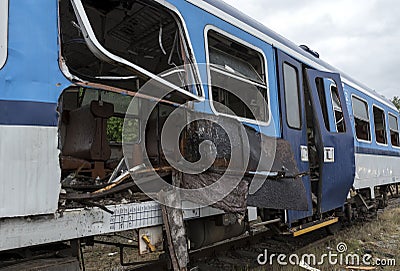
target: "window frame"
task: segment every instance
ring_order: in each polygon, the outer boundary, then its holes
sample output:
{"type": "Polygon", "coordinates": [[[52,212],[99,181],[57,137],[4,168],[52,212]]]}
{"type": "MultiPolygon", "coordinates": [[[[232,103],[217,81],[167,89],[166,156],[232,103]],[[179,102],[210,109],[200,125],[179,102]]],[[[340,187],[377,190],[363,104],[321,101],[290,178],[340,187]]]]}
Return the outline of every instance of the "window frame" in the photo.
{"type": "Polygon", "coordinates": [[[371,144],[372,142],[371,122],[370,107],[368,101],[355,94],[351,94],[351,100],[352,112],[354,120],[354,125],[353,123],[354,131],[354,135],[357,141],[359,142],[371,144]],[[360,139],[357,137],[357,134],[355,124],[355,119],[356,117],[354,113],[354,107],[353,98],[357,99],[361,101],[367,105],[367,109],[368,119],[369,130],[370,140],[366,140],[360,139]]]}
{"type": "Polygon", "coordinates": [[[377,145],[384,146],[388,146],[388,141],[389,143],[388,137],[387,128],[387,122],[386,118],[387,114],[384,108],[383,108],[379,106],[374,103],[373,102],[372,109],[374,125],[374,128],[375,142],[377,145]],[[377,141],[376,130],[375,116],[374,112],[374,108],[378,108],[377,109],[382,111],[383,113],[384,127],[386,143],[381,143],[377,141]]]}
{"type": "Polygon", "coordinates": [[[7,61],[8,57],[8,48],[9,32],[8,34],[9,28],[9,0],[0,0],[0,52],[0,70],[4,67],[7,61]],[[2,45],[4,49],[1,49],[2,45]]]}
{"type": "MultiPolygon", "coordinates": [[[[219,115],[235,119],[241,122],[263,126],[269,126],[272,118],[271,114],[270,97],[270,93],[268,73],[268,64],[266,56],[262,49],[231,34],[213,25],[206,25],[204,29],[205,51],[206,57],[208,92],[210,108],[215,115],[219,115]],[[218,112],[214,106],[213,101],[212,89],[211,84],[211,66],[209,54],[209,48],[208,35],[209,31],[214,31],[221,35],[255,51],[260,54],[263,66],[263,70],[265,86],[244,78],[227,73],[225,74],[233,77],[232,78],[248,83],[258,87],[262,87],[266,89],[266,95],[265,97],[268,108],[264,111],[269,118],[265,121],[258,121],[254,119],[242,117],[234,115],[218,112]]],[[[218,70],[219,73],[224,74],[224,71],[218,70]]]]}
{"type": "Polygon", "coordinates": [[[392,129],[390,127],[390,116],[394,117],[395,119],[396,117],[397,125],[397,130],[394,132],[397,132],[399,135],[399,146],[397,146],[393,145],[391,138],[391,134],[390,137],[391,147],[400,149],[400,134],[399,121],[399,117],[394,114],[395,113],[389,112],[388,111],[389,129],[389,133],[391,133],[392,129]]]}
{"type": "Polygon", "coordinates": [[[299,74],[299,70],[295,66],[290,63],[286,61],[282,61],[282,71],[283,85],[285,98],[286,116],[286,122],[287,124],[291,129],[302,130],[303,124],[301,105],[301,99],[299,74]],[[294,69],[296,73],[296,74],[297,96],[299,121],[299,127],[294,127],[289,124],[288,117],[287,94],[286,90],[285,77],[285,65],[286,65],[294,69]]]}
{"type": "Polygon", "coordinates": [[[330,94],[332,107],[333,117],[335,128],[335,132],[338,133],[346,133],[347,129],[346,123],[344,119],[344,117],[342,101],[340,101],[339,88],[338,90],[337,84],[335,81],[331,80],[331,82],[329,86],[329,90],[330,94]],[[337,128],[336,121],[335,109],[333,101],[332,88],[333,87],[335,87],[337,92],[340,105],[340,107],[341,107],[339,112],[341,112],[343,116],[343,120],[344,130],[343,132],[339,132],[337,128]]]}
{"type": "MultiPolygon", "coordinates": [[[[205,100],[204,92],[201,80],[201,76],[199,71],[197,65],[194,65],[195,73],[194,77],[198,80],[199,86],[197,95],[188,91],[164,79],[160,76],[144,68],[121,57],[112,53],[103,46],[101,42],[97,39],[85,9],[81,0],[70,0],[78,23],[80,27],[86,44],[95,56],[100,59],[106,59],[110,61],[116,62],[150,78],[149,80],[154,80],[163,85],[180,93],[185,97],[197,101],[201,102],[205,100]]],[[[171,4],[164,2],[159,4],[169,10],[179,19],[177,23],[178,27],[181,28],[186,40],[187,47],[191,56],[193,63],[197,63],[194,55],[192,46],[185,23],[182,16],[176,7],[171,4]]],[[[77,78],[69,72],[68,67],[64,67],[68,70],[63,72],[68,79],[72,80],[77,78]]],[[[61,54],[59,59],[62,59],[61,54]]]]}

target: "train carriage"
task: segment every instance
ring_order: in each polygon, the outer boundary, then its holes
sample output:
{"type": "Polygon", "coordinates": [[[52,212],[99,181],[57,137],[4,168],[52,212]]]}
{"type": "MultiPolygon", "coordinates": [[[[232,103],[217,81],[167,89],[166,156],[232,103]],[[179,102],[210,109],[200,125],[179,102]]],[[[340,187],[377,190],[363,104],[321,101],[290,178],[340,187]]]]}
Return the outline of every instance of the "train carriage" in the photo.
{"type": "Polygon", "coordinates": [[[167,183],[173,184],[178,172],[167,158],[181,156],[195,164],[200,152],[195,146],[203,140],[214,142],[214,146],[206,149],[215,154],[211,167],[195,174],[183,172],[184,186],[197,188],[215,182],[233,163],[243,175],[232,175],[239,188],[211,206],[197,202],[184,201],[183,216],[192,248],[198,248],[213,242],[238,235],[251,228],[255,220],[295,236],[341,221],[348,221],[384,206],[391,186],[399,184],[400,170],[398,164],[400,153],[399,112],[391,102],[320,59],[318,54],[305,46],[298,46],[220,0],[67,0],[25,1],[0,0],[0,196],[0,253],[32,246],[65,241],[117,231],[150,228],[163,224],[162,207],[150,196],[131,197],[121,193],[143,192],[140,187],[129,184],[128,178],[136,180],[150,168],[167,183]],[[162,129],[172,129],[168,119],[179,108],[186,108],[180,116],[189,126],[176,140],[181,145],[163,149],[162,129]],[[248,164],[242,166],[245,155],[234,156],[234,149],[249,151],[248,164]],[[195,125],[191,122],[205,115],[217,125],[199,121],[195,125]],[[121,136],[124,126],[131,128],[130,133],[121,136]],[[155,85],[161,90],[161,94],[152,92],[155,85]],[[220,234],[220,228],[229,228],[226,234],[220,234]],[[230,131],[221,132],[221,127],[230,127],[230,131]],[[130,154],[124,153],[124,146],[128,146],[130,154]],[[205,226],[213,234],[207,237],[205,226]]]}

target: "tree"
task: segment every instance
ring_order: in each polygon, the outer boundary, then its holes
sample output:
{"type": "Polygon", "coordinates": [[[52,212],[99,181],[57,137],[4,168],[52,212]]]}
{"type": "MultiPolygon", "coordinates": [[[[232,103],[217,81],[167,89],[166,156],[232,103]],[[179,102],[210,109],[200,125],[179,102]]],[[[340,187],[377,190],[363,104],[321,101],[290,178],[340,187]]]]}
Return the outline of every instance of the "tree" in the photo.
{"type": "Polygon", "coordinates": [[[394,105],[400,110],[400,98],[398,96],[394,96],[396,97],[392,97],[394,98],[391,100],[394,105]]]}

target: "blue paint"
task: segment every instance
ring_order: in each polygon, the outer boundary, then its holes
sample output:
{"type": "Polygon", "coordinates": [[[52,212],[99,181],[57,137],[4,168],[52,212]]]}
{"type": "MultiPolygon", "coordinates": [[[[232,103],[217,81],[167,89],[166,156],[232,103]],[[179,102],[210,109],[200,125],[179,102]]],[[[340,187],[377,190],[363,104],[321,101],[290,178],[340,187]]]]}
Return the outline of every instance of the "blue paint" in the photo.
{"type": "Polygon", "coordinates": [[[355,152],[359,154],[367,154],[385,156],[391,156],[400,157],[400,152],[397,148],[397,150],[384,150],[375,148],[361,147],[356,147],[355,152]]]}
{"type": "MultiPolygon", "coordinates": [[[[8,58],[6,64],[0,71],[0,124],[11,125],[57,126],[57,115],[56,108],[58,99],[63,89],[71,84],[60,71],[58,64],[58,55],[57,0],[42,0],[39,5],[37,0],[25,0],[23,6],[17,1],[10,1],[9,18],[8,58]]],[[[323,192],[322,212],[342,206],[345,200],[349,189],[354,179],[354,148],[357,153],[364,153],[380,155],[400,156],[400,150],[395,148],[391,144],[388,136],[388,146],[383,146],[376,143],[374,131],[372,105],[375,104],[384,109],[386,113],[390,112],[399,118],[399,113],[392,108],[345,84],[344,91],[346,95],[346,106],[343,112],[346,118],[346,126],[347,130],[344,141],[335,134],[330,132],[335,131],[334,116],[330,99],[328,99],[329,131],[322,131],[321,136],[325,146],[335,146],[337,155],[334,167],[326,167],[323,174],[328,177],[323,180],[323,192]],[[348,141],[354,134],[354,117],[352,113],[350,94],[355,94],[369,102],[372,143],[360,142],[356,139],[348,141]]],[[[267,61],[266,65],[268,74],[269,102],[273,124],[266,126],[258,127],[252,124],[246,124],[267,135],[290,139],[293,148],[297,148],[301,145],[307,145],[306,136],[300,135],[281,126],[281,121],[275,54],[275,48],[251,34],[185,1],[179,0],[169,0],[179,11],[183,17],[188,33],[197,63],[206,63],[204,31],[208,24],[216,27],[260,49],[266,57],[267,61]]],[[[334,67],[310,55],[294,44],[259,23],[219,0],[203,0],[210,4],[281,43],[303,56],[330,70],[337,71],[334,67]]],[[[309,177],[304,177],[303,181],[309,196],[309,210],[305,212],[288,212],[289,222],[312,215],[311,188],[309,177]]],[[[209,100],[195,105],[197,111],[212,113],[209,100]]],[[[209,99],[207,74],[205,70],[200,70],[201,78],[204,84],[205,98],[209,99]]],[[[308,163],[301,162],[298,151],[295,158],[298,163],[300,171],[307,168],[308,163]]],[[[387,135],[390,135],[387,113],[386,115],[387,135]]],[[[339,92],[344,102],[344,96],[339,83],[339,92]]],[[[319,124],[323,130],[321,115],[319,113],[319,124]]],[[[326,87],[325,94],[330,96],[330,90],[326,87]]],[[[303,114],[303,133],[305,129],[305,118],[303,114]]],[[[352,81],[365,89],[370,90],[357,82],[352,81]]]]}
{"type": "MultiPolygon", "coordinates": [[[[351,100],[351,95],[354,95],[359,98],[367,102],[369,111],[370,128],[371,136],[371,142],[360,141],[354,136],[354,144],[357,150],[362,150],[361,153],[376,154],[396,156],[400,156],[400,152],[399,148],[393,147],[391,143],[390,134],[390,130],[388,117],[388,113],[390,113],[397,117],[399,122],[400,119],[399,112],[369,96],[356,89],[345,84],[344,89],[348,94],[347,100],[348,98],[347,106],[350,116],[351,124],[354,135],[355,133],[354,118],[352,105],[351,100]],[[386,145],[378,144],[376,141],[374,120],[373,111],[373,104],[384,110],[385,114],[386,132],[387,140],[388,144],[386,145]]],[[[400,126],[398,129],[400,130],[400,126]]]]}
{"type": "Polygon", "coordinates": [[[20,1],[9,1],[9,23],[8,58],[6,64],[0,71],[0,100],[29,101],[56,103],[63,89],[71,83],[63,76],[58,65],[58,55],[57,0],[52,0],[40,1],[40,5],[36,0],[24,0],[23,6],[20,1]]]}
{"type": "Polygon", "coordinates": [[[58,114],[56,110],[58,104],[54,103],[37,102],[25,101],[18,101],[0,100],[0,125],[17,125],[40,126],[57,126],[58,118],[58,114]]]}
{"type": "MultiPolygon", "coordinates": [[[[283,76],[279,77],[279,85],[281,101],[280,100],[281,116],[282,137],[290,143],[297,165],[299,172],[309,172],[309,162],[302,161],[301,156],[301,151],[300,146],[307,146],[307,124],[305,108],[304,109],[305,100],[302,80],[303,76],[302,68],[301,64],[294,59],[278,50],[278,73],[283,75],[283,63],[288,63],[297,70],[298,76],[299,97],[301,128],[299,129],[295,129],[290,127],[287,122],[287,111],[285,99],[284,83],[283,76]]],[[[306,174],[302,179],[306,192],[308,204],[308,211],[298,211],[288,210],[287,219],[289,224],[297,220],[307,217],[312,216],[313,212],[313,207],[311,193],[311,184],[310,177],[306,174]]]]}
{"type": "MultiPolygon", "coordinates": [[[[261,49],[267,60],[266,64],[268,71],[268,86],[270,94],[268,103],[271,105],[271,115],[273,119],[274,125],[262,126],[258,127],[254,125],[247,123],[246,124],[267,135],[274,136],[280,136],[279,108],[277,107],[278,101],[276,78],[274,49],[271,45],[252,35],[201,9],[185,1],[175,0],[169,0],[170,3],[177,7],[183,18],[187,28],[189,37],[192,45],[197,63],[206,63],[205,43],[204,32],[207,25],[211,25],[228,33],[260,49],[261,49]]],[[[207,84],[207,75],[206,71],[202,70],[200,72],[205,92],[206,99],[209,99],[209,90],[207,84]]],[[[196,110],[211,113],[212,111],[208,101],[196,105],[196,110]]]]}
{"type": "MultiPolygon", "coordinates": [[[[352,129],[348,129],[343,133],[338,133],[329,131],[324,124],[324,119],[320,99],[315,84],[311,83],[310,90],[310,95],[313,107],[315,131],[315,144],[319,155],[320,177],[320,188],[321,186],[319,212],[322,213],[342,207],[346,200],[348,193],[354,182],[355,170],[354,141],[352,129]],[[334,147],[335,157],[334,162],[324,162],[324,152],[326,147],[334,147]]],[[[313,70],[307,70],[308,78],[309,82],[314,82],[316,78],[330,78],[336,83],[340,100],[343,105],[346,102],[339,74],[320,72],[313,70]]],[[[347,108],[344,105],[343,112],[345,126],[349,128],[351,124],[347,108]]],[[[320,98],[327,100],[329,96],[320,98]]]]}

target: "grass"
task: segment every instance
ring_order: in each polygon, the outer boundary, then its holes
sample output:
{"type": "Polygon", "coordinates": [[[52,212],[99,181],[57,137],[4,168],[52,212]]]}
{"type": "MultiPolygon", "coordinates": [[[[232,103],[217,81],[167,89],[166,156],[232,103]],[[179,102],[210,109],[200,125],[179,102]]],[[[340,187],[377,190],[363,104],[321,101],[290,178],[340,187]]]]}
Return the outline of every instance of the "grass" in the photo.
{"type": "MultiPolygon", "coordinates": [[[[397,266],[377,266],[374,270],[400,270],[400,257],[399,253],[400,245],[400,207],[388,209],[378,215],[376,220],[358,224],[347,228],[341,231],[335,235],[334,239],[327,244],[321,245],[302,253],[312,254],[316,255],[317,260],[321,258],[322,254],[331,253],[337,253],[337,244],[344,242],[347,246],[347,251],[344,253],[343,264],[330,265],[326,259],[323,265],[313,266],[321,270],[333,271],[338,270],[360,270],[356,269],[346,268],[345,261],[345,256],[349,254],[355,254],[360,255],[360,267],[362,264],[362,259],[363,255],[368,254],[372,255],[372,260],[383,259],[395,259],[397,266]]],[[[280,266],[276,263],[272,266],[265,266],[252,269],[252,271],[271,270],[282,271],[286,270],[301,271],[307,270],[297,266],[280,266]]]]}

